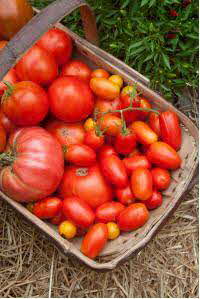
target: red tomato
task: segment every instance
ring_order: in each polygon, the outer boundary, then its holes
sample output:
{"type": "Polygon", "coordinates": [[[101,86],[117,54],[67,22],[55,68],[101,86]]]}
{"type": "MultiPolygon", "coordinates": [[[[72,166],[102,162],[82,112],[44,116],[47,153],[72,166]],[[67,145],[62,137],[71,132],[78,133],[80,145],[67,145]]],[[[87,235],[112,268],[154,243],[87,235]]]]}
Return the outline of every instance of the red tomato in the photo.
{"type": "MultiPolygon", "coordinates": [[[[134,111],[128,111],[124,112],[124,117],[127,123],[130,123],[134,121],[138,120],[140,113],[140,111],[136,110],[132,110],[134,111]]],[[[123,109],[129,107],[131,103],[131,96],[128,94],[124,94],[123,96],[122,94],[120,98],[121,102],[121,108],[123,109]]],[[[140,106],[140,98],[137,96],[132,100],[133,108],[139,108],[140,106]]]]}
{"type": "Polygon", "coordinates": [[[53,57],[47,52],[41,48],[36,45],[34,45],[20,60],[16,65],[16,69],[17,75],[21,81],[32,81],[41,85],[48,85],[54,81],[58,75],[58,67],[53,57]]]}
{"type": "Polygon", "coordinates": [[[140,144],[139,147],[142,154],[142,155],[146,155],[147,152],[150,146],[151,145],[148,145],[140,144]]]}
{"type": "Polygon", "coordinates": [[[98,69],[94,70],[91,74],[91,78],[109,78],[110,74],[106,71],[103,69],[98,69]]]}
{"type": "Polygon", "coordinates": [[[157,141],[158,137],[154,131],[144,122],[140,121],[136,121],[132,123],[131,127],[135,134],[136,134],[137,140],[141,143],[145,145],[148,145],[153,143],[157,141]]]}
{"type": "Polygon", "coordinates": [[[111,101],[118,97],[120,92],[120,87],[112,82],[105,78],[97,78],[95,77],[90,80],[90,87],[94,93],[96,95],[100,97],[109,101],[111,101]]]}
{"type": "Polygon", "coordinates": [[[105,157],[113,155],[117,155],[116,151],[115,150],[112,146],[108,145],[104,144],[106,145],[104,145],[99,149],[98,153],[98,157],[100,160],[104,158],[105,157]]]}
{"type": "Polygon", "coordinates": [[[1,108],[0,110],[0,125],[4,127],[7,133],[11,133],[16,128],[14,124],[13,124],[3,112],[1,108]]]}
{"type": "Polygon", "coordinates": [[[109,113],[109,114],[104,115],[103,117],[98,119],[97,123],[102,131],[105,132],[106,135],[112,136],[116,136],[120,133],[122,126],[122,122],[121,118],[118,117],[109,113]]]}
{"type": "Polygon", "coordinates": [[[152,196],[153,188],[152,176],[150,170],[149,170],[146,168],[137,168],[132,172],[131,181],[131,185],[132,191],[136,198],[142,200],[146,200],[152,196]]]}
{"type": "Polygon", "coordinates": [[[118,225],[121,231],[130,231],[135,230],[140,227],[144,225],[147,221],[149,217],[149,213],[144,203],[133,203],[122,211],[119,216],[118,221],[118,225]]]}
{"type": "Polygon", "coordinates": [[[84,81],[89,82],[91,75],[92,70],[89,67],[89,66],[80,60],[72,60],[65,65],[64,65],[61,72],[61,76],[75,76],[84,81]]]}
{"type": "Polygon", "coordinates": [[[95,209],[102,204],[106,202],[111,201],[113,197],[113,193],[111,188],[106,181],[103,176],[97,164],[87,168],[71,167],[67,167],[65,171],[64,175],[59,188],[59,192],[62,198],[73,196],[77,196],[84,200],[91,207],[95,209]]]}
{"type": "Polygon", "coordinates": [[[100,164],[102,172],[106,179],[113,185],[118,188],[123,188],[127,186],[128,184],[128,179],[125,167],[123,163],[118,156],[114,155],[110,155],[112,156],[107,156],[100,160],[100,164]]]}
{"type": "Polygon", "coordinates": [[[28,81],[23,81],[15,84],[13,87],[9,88],[9,92],[10,92],[8,96],[3,97],[2,106],[3,111],[6,115],[15,125],[20,126],[31,126],[36,125],[44,119],[48,112],[49,105],[48,100],[47,94],[46,94],[45,90],[35,83],[28,81]]]}
{"type": "Polygon", "coordinates": [[[153,184],[156,189],[159,190],[164,190],[168,188],[170,184],[171,180],[170,174],[168,170],[161,168],[153,168],[151,171],[153,180],[153,184]]]}
{"type": "Polygon", "coordinates": [[[146,205],[147,209],[151,210],[156,208],[162,205],[163,200],[162,195],[161,193],[155,190],[154,189],[152,196],[143,203],[146,205]]]}
{"type": "Polygon", "coordinates": [[[92,225],[94,221],[95,217],[95,215],[91,208],[85,201],[80,199],[79,197],[73,196],[74,197],[69,197],[64,199],[63,204],[63,213],[67,219],[71,220],[74,224],[82,228],[86,228],[92,225]]]}
{"type": "Polygon", "coordinates": [[[100,134],[99,136],[94,128],[93,130],[89,131],[86,132],[85,135],[84,143],[96,151],[98,149],[104,144],[104,136],[100,134]]]}
{"type": "Polygon", "coordinates": [[[147,157],[150,162],[156,165],[161,168],[170,169],[175,169],[180,168],[182,162],[180,157],[176,151],[169,145],[167,143],[161,142],[155,142],[150,146],[148,151],[147,153],[147,157]]]}
{"type": "Polygon", "coordinates": [[[127,205],[128,205],[134,202],[135,200],[135,198],[132,192],[130,185],[127,186],[127,187],[120,189],[116,189],[116,196],[117,198],[122,204],[127,205]]]}
{"type": "Polygon", "coordinates": [[[49,197],[44,199],[43,199],[34,204],[33,209],[33,214],[42,219],[47,219],[55,217],[60,211],[61,213],[63,203],[62,200],[56,197],[49,197]]]}
{"type": "Polygon", "coordinates": [[[92,259],[99,255],[99,254],[106,244],[108,239],[108,232],[107,225],[102,223],[96,223],[98,224],[94,224],[89,230],[85,236],[82,242],[81,248],[81,252],[88,257],[92,259]]]}
{"type": "Polygon", "coordinates": [[[146,168],[150,169],[151,168],[151,164],[146,157],[147,156],[141,155],[135,155],[134,157],[128,158],[123,159],[123,162],[127,171],[128,175],[131,175],[134,170],[138,168],[146,168]]]}
{"type": "Polygon", "coordinates": [[[161,139],[175,149],[176,151],[180,149],[182,141],[182,135],[181,128],[179,123],[179,119],[176,113],[172,111],[165,111],[160,114],[160,121],[161,135],[161,139]]]}
{"type": "Polygon", "coordinates": [[[77,166],[90,166],[96,162],[96,154],[94,150],[88,146],[86,145],[80,144],[76,144],[74,145],[70,145],[70,146],[65,148],[65,154],[64,152],[65,160],[68,162],[77,166]]]}
{"type": "Polygon", "coordinates": [[[105,135],[105,143],[108,145],[114,146],[115,138],[115,136],[107,135],[105,135]]]}
{"type": "MultiPolygon", "coordinates": [[[[94,113],[97,117],[97,118],[102,117],[102,113],[111,111],[120,109],[120,99],[121,98],[117,97],[112,101],[107,101],[103,99],[99,98],[97,98],[96,102],[95,100],[94,113]]],[[[119,115],[119,113],[110,113],[110,115],[120,116],[119,115]]]]}
{"type": "Polygon", "coordinates": [[[150,112],[149,117],[149,125],[153,131],[157,134],[157,135],[159,138],[161,134],[160,123],[159,114],[154,112],[150,112]]]}
{"type": "Polygon", "coordinates": [[[62,121],[57,120],[53,120],[53,121],[48,122],[46,126],[47,131],[53,135],[58,141],[61,145],[66,146],[68,146],[74,144],[82,144],[84,141],[85,136],[85,132],[82,124],[80,123],[71,123],[69,124],[62,121]]]}
{"type": "Polygon", "coordinates": [[[116,136],[115,143],[115,148],[116,152],[120,154],[127,155],[133,151],[133,150],[136,146],[136,137],[135,133],[131,130],[130,129],[126,129],[124,133],[122,128],[122,131],[116,136]]]}
{"type": "MultiPolygon", "coordinates": [[[[11,83],[9,84],[14,84],[18,82],[18,79],[15,69],[11,69],[6,75],[3,79],[2,81],[5,81],[11,83]]],[[[2,96],[4,92],[7,88],[7,86],[2,82],[0,82],[0,96],[2,96]]]]}
{"type": "Polygon", "coordinates": [[[100,206],[96,209],[96,218],[98,222],[99,222],[105,223],[114,221],[113,222],[117,221],[119,214],[124,210],[125,206],[122,204],[121,203],[112,201],[112,202],[105,203],[100,206]]]}
{"type": "Polygon", "coordinates": [[[128,155],[129,158],[133,157],[137,155],[142,155],[142,153],[138,150],[140,149],[136,148],[128,155]]]}
{"type": "Polygon", "coordinates": [[[66,217],[64,216],[62,211],[60,211],[56,216],[50,219],[50,222],[55,225],[59,225],[61,223],[66,220],[66,217]]]}
{"type": "Polygon", "coordinates": [[[56,28],[52,28],[42,36],[42,37],[37,43],[37,45],[51,54],[59,65],[62,65],[66,63],[71,58],[72,50],[72,40],[70,36],[67,33],[60,29],[56,28]]]}
{"type": "Polygon", "coordinates": [[[83,81],[76,77],[70,76],[66,77],[63,77],[56,79],[50,87],[48,92],[49,96],[51,113],[59,119],[68,122],[75,122],[80,121],[84,119],[93,112],[94,105],[94,98],[92,92],[87,84],[83,81]]]}
{"type": "MultiPolygon", "coordinates": [[[[152,109],[150,108],[152,108],[151,105],[148,100],[142,97],[140,97],[140,108],[152,109]]],[[[148,111],[139,111],[140,113],[139,118],[140,120],[144,120],[148,117],[149,113],[148,111]]]]}
{"type": "MultiPolygon", "coordinates": [[[[4,128],[5,127],[0,126],[0,152],[3,152],[5,148],[6,144],[6,132],[4,128]]],[[[1,166],[0,168],[1,170],[1,166]]]]}

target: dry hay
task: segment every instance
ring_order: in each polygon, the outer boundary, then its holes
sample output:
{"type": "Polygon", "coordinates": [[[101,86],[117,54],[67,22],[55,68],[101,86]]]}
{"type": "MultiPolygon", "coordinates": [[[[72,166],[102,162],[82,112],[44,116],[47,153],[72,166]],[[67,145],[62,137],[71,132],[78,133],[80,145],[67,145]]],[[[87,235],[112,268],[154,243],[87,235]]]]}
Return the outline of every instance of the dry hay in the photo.
{"type": "MultiPolygon", "coordinates": [[[[157,297],[190,298],[198,297],[198,222],[197,218],[198,200],[198,186],[196,185],[184,199],[181,205],[163,228],[149,244],[148,246],[130,260],[110,272],[96,272],[81,264],[74,258],[70,257],[64,260],[50,242],[18,215],[5,203],[0,200],[0,297],[109,297],[137,297],[157,297]]],[[[184,106],[183,111],[189,114],[194,121],[197,121],[197,105],[193,98],[192,103],[193,111],[191,108],[191,104],[184,106]]]]}

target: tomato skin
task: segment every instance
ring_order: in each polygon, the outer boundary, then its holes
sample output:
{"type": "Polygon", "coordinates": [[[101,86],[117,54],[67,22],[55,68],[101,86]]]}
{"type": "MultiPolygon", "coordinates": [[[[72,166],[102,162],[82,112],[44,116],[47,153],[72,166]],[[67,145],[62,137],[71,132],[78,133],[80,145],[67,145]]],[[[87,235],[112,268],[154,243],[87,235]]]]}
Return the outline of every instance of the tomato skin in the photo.
{"type": "Polygon", "coordinates": [[[1,108],[0,110],[0,125],[4,127],[7,133],[9,133],[13,132],[16,127],[15,126],[3,112],[1,108]]]}
{"type": "Polygon", "coordinates": [[[170,184],[171,180],[170,174],[168,170],[161,168],[153,168],[151,171],[153,180],[153,184],[156,189],[159,190],[164,190],[168,188],[170,184]]]}
{"type": "Polygon", "coordinates": [[[133,171],[137,169],[138,168],[145,168],[149,169],[151,168],[151,164],[148,160],[146,156],[142,155],[136,155],[133,157],[129,158],[125,158],[124,157],[123,162],[127,171],[128,175],[131,175],[133,171]]]}
{"type": "Polygon", "coordinates": [[[89,83],[91,75],[92,70],[89,67],[89,66],[80,60],[72,60],[65,65],[64,65],[61,72],[61,76],[75,76],[82,80],[87,81],[85,82],[89,83]]]}
{"type": "Polygon", "coordinates": [[[118,156],[114,155],[110,155],[112,156],[107,156],[105,157],[101,160],[100,161],[101,170],[106,179],[113,185],[118,188],[123,188],[127,186],[128,184],[128,178],[125,167],[123,163],[118,156]]]}
{"type": "Polygon", "coordinates": [[[63,203],[62,200],[56,197],[47,197],[49,198],[42,199],[42,200],[35,203],[33,207],[33,214],[37,216],[38,218],[43,219],[47,219],[55,217],[60,211],[61,213],[63,203]]]}
{"type": "Polygon", "coordinates": [[[87,132],[86,131],[85,136],[84,143],[90,147],[94,150],[96,151],[97,150],[104,144],[104,136],[102,135],[98,136],[95,129],[92,130],[87,132]]]}
{"type": "MultiPolygon", "coordinates": [[[[140,97],[140,108],[142,108],[151,109],[152,107],[148,100],[142,97],[140,97]]],[[[144,120],[148,117],[149,113],[148,111],[140,111],[140,115],[139,118],[140,120],[144,120]]]]}
{"type": "Polygon", "coordinates": [[[154,189],[152,196],[143,203],[146,205],[146,206],[148,210],[152,210],[157,208],[157,207],[161,206],[163,201],[162,194],[159,192],[155,190],[154,189]]]}
{"type": "MultiPolygon", "coordinates": [[[[125,119],[127,123],[130,123],[134,121],[138,120],[140,113],[140,111],[136,110],[132,110],[134,111],[125,111],[123,114],[125,119]]],[[[121,94],[120,99],[121,101],[121,105],[122,109],[129,107],[131,103],[131,97],[130,95],[125,93],[126,94],[121,94]]],[[[137,95],[133,100],[133,102],[132,103],[134,108],[139,108],[140,106],[140,99],[137,95]]]]}
{"type": "Polygon", "coordinates": [[[5,148],[6,144],[6,129],[5,131],[4,127],[0,126],[0,152],[3,152],[5,148]]]}
{"type": "Polygon", "coordinates": [[[98,69],[94,70],[91,74],[91,78],[106,78],[106,79],[110,76],[108,72],[103,69],[98,69]]]}
{"type": "Polygon", "coordinates": [[[106,181],[101,172],[99,166],[96,164],[86,168],[74,167],[67,167],[65,170],[64,175],[58,190],[61,197],[62,198],[74,196],[78,196],[88,204],[91,208],[95,209],[102,204],[106,202],[111,201],[113,197],[113,193],[111,188],[106,181]]]}
{"type": "Polygon", "coordinates": [[[50,222],[55,225],[59,225],[61,223],[66,220],[66,218],[63,214],[61,210],[57,215],[50,219],[50,222]]]}
{"type": "Polygon", "coordinates": [[[118,225],[114,222],[108,222],[107,224],[108,234],[108,238],[109,240],[113,240],[117,238],[120,235],[120,231],[118,225]]]}
{"type": "Polygon", "coordinates": [[[112,136],[116,136],[120,133],[122,126],[122,122],[121,118],[118,117],[109,113],[109,114],[104,115],[102,118],[98,119],[97,123],[102,131],[105,132],[106,135],[112,136]]]}
{"type": "MultiPolygon", "coordinates": [[[[3,79],[2,81],[6,81],[10,83],[10,84],[14,84],[18,82],[19,81],[16,73],[15,69],[11,69],[6,75],[3,79]]],[[[2,96],[4,92],[7,88],[7,86],[2,82],[0,82],[0,97],[2,96]]]]}
{"type": "Polygon", "coordinates": [[[97,77],[90,79],[90,87],[94,93],[96,95],[100,97],[109,101],[111,101],[118,97],[120,92],[120,87],[112,82],[105,78],[95,78],[97,77]]]}
{"type": "Polygon", "coordinates": [[[64,221],[59,225],[58,230],[60,235],[67,239],[71,239],[75,237],[77,233],[77,227],[75,226],[73,222],[66,220],[64,221]]]}
{"type": "Polygon", "coordinates": [[[69,197],[64,199],[63,204],[63,213],[67,219],[68,219],[75,223],[78,227],[85,228],[86,228],[92,225],[94,221],[95,217],[95,215],[91,208],[85,201],[80,199],[79,197],[73,196],[74,197],[69,197]]]}
{"type": "Polygon", "coordinates": [[[137,155],[142,155],[142,153],[138,150],[140,149],[136,148],[128,155],[129,158],[133,157],[137,155]]]}
{"type": "Polygon", "coordinates": [[[151,197],[153,192],[153,186],[152,175],[149,169],[145,168],[137,168],[132,172],[131,179],[131,185],[132,191],[134,195],[137,199],[144,200],[144,201],[151,197]]]}
{"type": "Polygon", "coordinates": [[[51,54],[54,58],[58,65],[62,65],[68,62],[68,61],[71,57],[72,51],[72,40],[70,36],[65,32],[62,30],[58,28],[52,28],[44,34],[40,40],[37,43],[38,46],[46,51],[51,54]]]}
{"type": "Polygon", "coordinates": [[[115,151],[114,147],[113,147],[109,145],[106,144],[104,145],[99,149],[98,153],[98,157],[100,160],[104,158],[105,157],[113,155],[117,155],[116,151],[115,151]]]}
{"type": "Polygon", "coordinates": [[[143,144],[145,145],[149,145],[157,141],[158,140],[158,136],[156,134],[145,122],[140,121],[136,121],[132,123],[131,127],[132,129],[135,133],[138,141],[143,144]]]}
{"type": "Polygon", "coordinates": [[[85,236],[82,242],[81,248],[81,252],[88,257],[92,259],[99,255],[99,254],[106,244],[108,239],[108,232],[107,225],[103,223],[96,223],[98,224],[94,224],[89,230],[85,236]]]}
{"type": "Polygon", "coordinates": [[[15,68],[17,73],[18,78],[22,81],[32,81],[40,85],[42,85],[46,86],[53,82],[56,78],[58,75],[58,66],[56,63],[54,58],[47,52],[41,48],[36,45],[35,45],[30,49],[29,49],[27,53],[20,59],[15,68]]]}
{"type": "Polygon", "coordinates": [[[55,137],[62,146],[69,146],[75,144],[82,144],[84,141],[85,136],[85,132],[82,124],[80,123],[66,123],[62,121],[58,120],[52,120],[47,123],[45,128],[51,135],[55,137]]]}
{"type": "Polygon", "coordinates": [[[134,132],[128,129],[127,129],[125,134],[122,132],[121,132],[116,136],[115,143],[115,148],[116,152],[120,154],[127,155],[133,151],[133,150],[136,146],[136,136],[134,132]]]}
{"type": "Polygon", "coordinates": [[[94,98],[92,92],[87,84],[82,80],[76,77],[70,76],[65,77],[61,77],[55,80],[50,87],[48,91],[49,98],[50,102],[50,107],[52,114],[56,116],[59,119],[68,122],[77,122],[82,120],[88,117],[92,113],[94,106],[94,98]],[[65,109],[67,105],[68,109],[65,109]]]}
{"type": "Polygon", "coordinates": [[[0,51],[7,45],[8,41],[4,40],[0,41],[0,51]]]}
{"type": "Polygon", "coordinates": [[[96,162],[96,154],[94,150],[88,146],[86,145],[80,144],[76,144],[74,145],[70,145],[66,150],[64,155],[66,161],[77,166],[90,166],[96,162]]]}
{"type": "Polygon", "coordinates": [[[119,214],[124,210],[125,206],[122,204],[121,203],[112,201],[112,202],[105,203],[97,208],[96,211],[96,220],[99,222],[106,223],[110,222],[114,221],[113,222],[117,221],[119,214]]]}
{"type": "Polygon", "coordinates": [[[157,134],[158,137],[160,137],[161,133],[160,123],[160,119],[159,114],[154,112],[150,112],[149,117],[149,125],[153,131],[157,134]]]}
{"type": "Polygon", "coordinates": [[[85,131],[89,131],[95,129],[96,123],[92,118],[88,118],[84,123],[84,127],[85,131]]]}
{"type": "Polygon", "coordinates": [[[182,141],[182,135],[181,128],[179,123],[179,119],[177,115],[177,114],[172,111],[165,111],[160,114],[160,119],[161,135],[161,139],[172,147],[177,151],[180,149],[182,141]]]}
{"type": "Polygon", "coordinates": [[[144,225],[147,221],[149,217],[149,213],[144,203],[133,203],[121,212],[118,219],[118,225],[121,231],[130,231],[135,230],[140,227],[144,225]]]}
{"type": "Polygon", "coordinates": [[[162,168],[169,169],[173,170],[179,168],[181,165],[181,159],[177,152],[169,145],[166,143],[159,141],[154,143],[149,147],[149,148],[147,152],[147,157],[150,162],[154,164],[158,167],[162,168]]]}
{"type": "Polygon", "coordinates": [[[135,198],[132,192],[130,185],[127,186],[127,187],[119,189],[116,189],[115,191],[117,199],[123,204],[126,205],[128,205],[134,202],[135,200],[135,198]]]}
{"type": "Polygon", "coordinates": [[[117,84],[121,89],[123,85],[123,81],[122,77],[121,77],[118,75],[112,75],[107,79],[110,81],[114,83],[115,84],[117,84]]]}
{"type": "MultiPolygon", "coordinates": [[[[117,97],[112,101],[108,101],[98,97],[96,101],[95,100],[94,112],[97,111],[98,111],[98,114],[96,114],[97,118],[98,118],[102,117],[102,113],[111,111],[120,109],[121,105],[120,103],[120,99],[121,98],[117,97]]],[[[119,113],[110,113],[110,115],[120,116],[119,115],[119,113]]]]}

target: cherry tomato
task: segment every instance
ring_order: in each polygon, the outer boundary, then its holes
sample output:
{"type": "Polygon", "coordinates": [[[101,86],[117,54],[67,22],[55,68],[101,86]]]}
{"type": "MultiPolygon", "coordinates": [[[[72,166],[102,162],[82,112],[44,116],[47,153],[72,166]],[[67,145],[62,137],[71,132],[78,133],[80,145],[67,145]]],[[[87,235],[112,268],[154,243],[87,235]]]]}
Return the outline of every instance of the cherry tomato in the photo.
{"type": "Polygon", "coordinates": [[[118,188],[123,188],[127,186],[128,184],[128,179],[125,167],[123,163],[118,156],[114,155],[110,155],[112,156],[107,156],[100,160],[100,164],[102,172],[106,179],[113,185],[118,188]]]}
{"type": "MultiPolygon", "coordinates": [[[[3,79],[2,81],[5,81],[11,83],[9,84],[14,84],[18,82],[19,81],[16,73],[15,69],[11,69],[6,75],[3,79]]],[[[7,88],[7,86],[2,82],[0,82],[0,96],[2,96],[4,92],[7,88]]]]}
{"type": "Polygon", "coordinates": [[[129,158],[133,157],[137,155],[142,155],[142,154],[139,150],[138,148],[134,148],[132,152],[128,155],[129,158]]]}
{"type": "Polygon", "coordinates": [[[120,87],[112,82],[105,78],[95,78],[97,77],[90,79],[90,87],[94,93],[95,94],[100,97],[104,99],[112,101],[113,100],[117,97],[119,96],[120,91],[120,87]]]}
{"type": "Polygon", "coordinates": [[[122,89],[121,94],[122,96],[128,94],[126,95],[130,95],[133,91],[133,86],[126,86],[122,89]]]}
{"type": "Polygon", "coordinates": [[[65,220],[67,221],[62,222],[59,226],[58,230],[60,235],[68,239],[71,239],[75,237],[77,232],[77,229],[75,225],[70,221],[65,220]]]}
{"type": "Polygon", "coordinates": [[[106,244],[108,239],[108,232],[107,225],[102,223],[96,223],[98,224],[94,224],[89,230],[85,236],[82,242],[81,248],[81,252],[88,257],[92,259],[99,255],[99,254],[102,250],[106,244]]]}
{"type": "Polygon", "coordinates": [[[62,207],[63,203],[61,199],[56,197],[49,197],[44,199],[43,199],[35,203],[33,209],[33,214],[42,219],[47,219],[55,217],[62,209],[62,207]]]}
{"type": "Polygon", "coordinates": [[[56,216],[50,219],[50,222],[55,225],[58,225],[62,222],[66,220],[66,217],[64,216],[62,211],[60,211],[56,216]]]}
{"type": "Polygon", "coordinates": [[[127,171],[128,175],[131,175],[134,170],[138,168],[145,168],[149,169],[151,168],[151,164],[146,157],[147,156],[141,155],[135,155],[134,157],[128,158],[123,159],[123,162],[127,171]]]}
{"type": "Polygon", "coordinates": [[[91,74],[91,78],[108,78],[110,76],[108,72],[103,69],[98,69],[94,70],[91,74]]]}
{"type": "Polygon", "coordinates": [[[9,133],[13,132],[16,127],[15,126],[8,118],[3,112],[1,108],[0,111],[0,126],[3,126],[7,133],[9,133]]]}
{"type": "Polygon", "coordinates": [[[94,128],[93,130],[86,132],[85,135],[84,143],[90,147],[94,150],[96,151],[98,149],[104,144],[104,136],[100,133],[98,134],[94,128]]]}
{"type": "Polygon", "coordinates": [[[64,152],[64,156],[66,161],[77,166],[90,166],[96,162],[96,154],[94,150],[88,146],[87,145],[79,144],[73,144],[75,145],[70,145],[70,146],[65,148],[64,152]]]}
{"type": "Polygon", "coordinates": [[[80,79],[76,77],[70,76],[65,77],[61,77],[54,81],[50,87],[48,92],[49,96],[50,103],[50,107],[52,114],[56,116],[59,119],[68,122],[75,122],[83,120],[91,114],[93,110],[94,106],[94,98],[92,92],[89,87],[87,83],[80,79]]]}
{"type": "MultiPolygon", "coordinates": [[[[151,109],[152,107],[148,100],[142,97],[140,97],[140,108],[142,108],[151,109]]],[[[144,120],[148,117],[149,113],[148,111],[140,111],[140,115],[139,118],[140,120],[144,120]]]]}
{"type": "Polygon", "coordinates": [[[104,158],[105,157],[113,155],[117,155],[116,151],[115,150],[112,146],[106,144],[104,145],[99,149],[98,153],[98,157],[100,160],[104,158]]]}
{"type": "Polygon", "coordinates": [[[59,65],[62,65],[68,62],[68,61],[71,57],[72,51],[72,40],[70,36],[65,32],[62,30],[58,28],[52,28],[42,36],[42,37],[37,43],[37,45],[45,50],[51,54],[59,65]]]}
{"type": "Polygon", "coordinates": [[[0,152],[3,152],[5,148],[6,144],[6,132],[4,128],[5,127],[0,126],[0,152]]]}
{"type": "Polygon", "coordinates": [[[179,119],[176,113],[172,111],[165,111],[160,114],[160,121],[161,135],[161,139],[175,149],[176,151],[180,149],[182,141],[182,135],[181,128],[179,123],[179,119]]]}
{"type": "Polygon", "coordinates": [[[120,231],[118,225],[114,222],[109,222],[107,223],[108,235],[108,239],[112,240],[117,238],[120,234],[120,231]]]}
{"type": "Polygon", "coordinates": [[[115,190],[117,199],[123,204],[126,205],[128,205],[134,202],[135,202],[135,198],[132,192],[130,185],[129,185],[124,188],[118,189],[115,190]]]}
{"type": "Polygon", "coordinates": [[[118,217],[121,212],[125,207],[124,205],[118,202],[112,201],[113,202],[108,202],[103,204],[96,209],[96,218],[98,222],[106,223],[112,221],[117,221],[118,217]]]}
{"type": "Polygon", "coordinates": [[[17,75],[21,81],[32,81],[41,85],[48,85],[54,81],[58,75],[58,66],[56,63],[54,58],[47,52],[41,48],[36,45],[34,45],[19,61],[16,66],[16,69],[17,75]]]}
{"type": "Polygon", "coordinates": [[[76,225],[79,227],[84,228],[86,228],[93,224],[95,217],[95,215],[90,206],[83,200],[76,196],[72,196],[74,197],[68,197],[64,199],[63,204],[63,213],[67,219],[71,220],[76,225]]]}
{"type": "Polygon", "coordinates": [[[119,229],[123,231],[130,231],[135,230],[140,227],[144,225],[147,221],[149,217],[149,213],[144,203],[133,203],[121,212],[120,216],[119,214],[118,223],[119,229]]]}
{"type": "Polygon", "coordinates": [[[154,131],[144,122],[140,121],[136,121],[132,123],[131,127],[135,134],[136,134],[137,140],[141,143],[145,145],[148,145],[153,143],[157,141],[158,137],[154,131]]]}
{"type": "Polygon", "coordinates": [[[132,191],[134,195],[137,199],[144,200],[146,200],[152,196],[153,189],[153,185],[152,176],[150,170],[146,168],[137,168],[132,172],[131,179],[131,185],[132,191]]]}
{"type": "Polygon", "coordinates": [[[159,138],[161,134],[160,123],[159,114],[154,112],[150,112],[149,117],[149,125],[153,131],[157,134],[157,135],[159,138]]]}
{"type": "Polygon", "coordinates": [[[151,145],[147,153],[147,157],[150,162],[156,165],[161,168],[170,169],[175,169],[180,168],[182,162],[180,157],[176,151],[169,145],[167,143],[161,142],[156,142],[152,144],[151,145]]]}
{"type": "MultiPolygon", "coordinates": [[[[117,97],[112,101],[108,101],[98,97],[96,101],[95,100],[94,113],[97,118],[99,118],[103,116],[103,113],[120,109],[120,99],[121,98],[117,97]]],[[[117,112],[115,113],[110,113],[110,115],[120,116],[119,115],[119,113],[117,112]]]]}
{"type": "Polygon", "coordinates": [[[105,132],[106,135],[115,136],[116,136],[120,133],[122,126],[122,122],[121,118],[118,117],[109,113],[109,114],[104,115],[103,117],[98,119],[97,123],[102,131],[105,132]]]}
{"type": "Polygon", "coordinates": [[[136,146],[136,136],[134,132],[132,130],[128,129],[124,130],[122,128],[122,131],[116,136],[115,143],[115,148],[116,152],[120,154],[127,155],[132,152],[132,151],[136,146]]]}
{"type": "Polygon", "coordinates": [[[95,129],[96,123],[92,118],[89,118],[85,121],[84,126],[85,131],[89,131],[95,129]]]}
{"type": "Polygon", "coordinates": [[[170,174],[168,170],[161,168],[153,168],[151,171],[153,180],[153,184],[156,189],[160,190],[164,190],[168,188],[170,184],[171,180],[170,174]]]}
{"type": "Polygon", "coordinates": [[[159,192],[155,190],[154,189],[152,196],[143,203],[146,205],[147,209],[151,210],[156,208],[162,205],[163,200],[162,198],[162,194],[159,192]]]}
{"type": "Polygon", "coordinates": [[[61,76],[75,76],[82,80],[87,81],[85,82],[89,83],[92,71],[87,64],[86,64],[80,60],[72,60],[65,65],[64,65],[61,72],[61,76]]]}
{"type": "MultiPolygon", "coordinates": [[[[124,109],[130,106],[132,100],[132,104],[133,108],[140,108],[140,98],[137,96],[133,99],[131,99],[131,96],[129,94],[125,93],[120,96],[121,104],[121,108],[124,109]]],[[[141,111],[135,110],[131,110],[133,111],[125,111],[123,114],[125,119],[128,124],[134,121],[138,120],[139,116],[141,111]]]]}
{"type": "Polygon", "coordinates": [[[115,84],[117,84],[121,89],[123,85],[123,79],[118,75],[113,75],[109,77],[108,80],[114,83],[115,84]]]}

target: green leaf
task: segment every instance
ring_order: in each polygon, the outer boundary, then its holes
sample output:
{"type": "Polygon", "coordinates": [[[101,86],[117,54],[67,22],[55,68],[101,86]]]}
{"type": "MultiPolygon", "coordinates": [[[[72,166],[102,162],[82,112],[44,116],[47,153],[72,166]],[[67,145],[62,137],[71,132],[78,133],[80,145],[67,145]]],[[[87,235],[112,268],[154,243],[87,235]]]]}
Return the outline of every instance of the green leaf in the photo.
{"type": "Polygon", "coordinates": [[[122,6],[121,5],[121,9],[123,9],[128,6],[131,1],[132,0],[125,0],[122,6]]]}
{"type": "Polygon", "coordinates": [[[140,47],[143,43],[143,41],[139,41],[139,42],[134,43],[129,46],[128,50],[130,51],[134,48],[140,47]]]}
{"type": "Polygon", "coordinates": [[[156,0],[151,0],[149,4],[149,8],[153,6],[156,2],[156,0]]]}
{"type": "Polygon", "coordinates": [[[148,0],[142,0],[140,7],[141,5],[141,7],[145,5],[150,1],[148,0]]]}
{"type": "Polygon", "coordinates": [[[166,54],[162,53],[162,55],[163,61],[165,65],[167,68],[171,69],[170,62],[169,63],[169,58],[166,54]]]}

